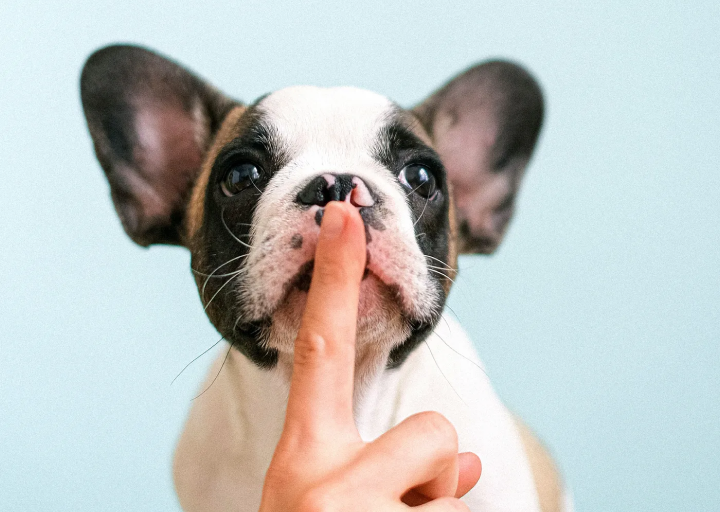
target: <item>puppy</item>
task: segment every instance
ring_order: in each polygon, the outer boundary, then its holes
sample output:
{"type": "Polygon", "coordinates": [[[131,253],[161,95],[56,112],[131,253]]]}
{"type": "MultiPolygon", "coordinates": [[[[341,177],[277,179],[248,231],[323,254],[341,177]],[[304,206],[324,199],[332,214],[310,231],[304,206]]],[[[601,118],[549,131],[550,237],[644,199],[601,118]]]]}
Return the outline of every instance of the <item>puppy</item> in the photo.
{"type": "Polygon", "coordinates": [[[144,48],[112,45],[90,56],[80,77],[82,102],[97,156],[109,182],[112,199],[125,231],[138,245],[175,244],[189,248],[195,278],[207,316],[230,345],[209,372],[207,392],[194,403],[176,451],[173,474],[180,503],[186,511],[258,510],[265,472],[282,429],[295,339],[312,275],[314,251],[324,208],[330,200],[347,201],[357,207],[366,227],[367,267],[361,286],[357,335],[355,415],[362,437],[371,440],[414,413],[433,409],[445,415],[457,428],[461,450],[477,452],[483,462],[483,477],[464,499],[473,511],[565,511],[563,488],[552,462],[537,440],[499,401],[459,324],[441,314],[455,274],[457,253],[492,253],[499,244],[512,215],[518,188],[541,126],[544,100],[532,76],[514,64],[495,61],[476,66],[457,76],[414,109],[405,110],[381,95],[354,88],[291,87],[266,95],[250,105],[230,99],[179,65],[144,48]]]}

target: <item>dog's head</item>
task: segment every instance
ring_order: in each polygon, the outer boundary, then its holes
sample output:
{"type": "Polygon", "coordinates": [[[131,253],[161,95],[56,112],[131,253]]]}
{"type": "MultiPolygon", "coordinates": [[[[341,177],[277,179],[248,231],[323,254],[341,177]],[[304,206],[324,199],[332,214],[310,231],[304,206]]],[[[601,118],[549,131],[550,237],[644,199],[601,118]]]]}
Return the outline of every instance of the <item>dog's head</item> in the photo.
{"type": "Polygon", "coordinates": [[[152,52],[133,46],[112,46],[91,55],[80,78],[82,101],[97,156],[109,181],[113,200],[126,232],[138,245],[177,244],[189,248],[200,295],[211,322],[230,343],[260,366],[274,366],[280,354],[291,354],[312,272],[314,251],[325,204],[332,200],[347,201],[357,207],[366,225],[367,270],[362,283],[358,328],[358,355],[391,366],[399,365],[437,324],[454,276],[457,252],[492,253],[501,241],[513,211],[516,193],[542,123],[543,105],[540,89],[529,74],[514,64],[494,60],[463,72],[413,110],[405,110],[381,95],[354,88],[291,87],[266,95],[249,106],[230,99],[180,66],[152,52]]]}

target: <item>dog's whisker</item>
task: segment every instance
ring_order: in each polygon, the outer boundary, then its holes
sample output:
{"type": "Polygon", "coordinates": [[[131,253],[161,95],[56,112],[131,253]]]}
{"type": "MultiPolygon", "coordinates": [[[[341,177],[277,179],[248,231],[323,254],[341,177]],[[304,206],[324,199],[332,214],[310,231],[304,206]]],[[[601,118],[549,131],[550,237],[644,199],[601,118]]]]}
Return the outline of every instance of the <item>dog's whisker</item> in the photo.
{"type": "Polygon", "coordinates": [[[408,197],[422,186],[424,184],[421,184],[419,185],[413,189],[409,191],[406,195],[406,197],[408,197]]]}
{"type": "Polygon", "coordinates": [[[427,200],[426,201],[420,215],[417,219],[413,225],[413,227],[420,221],[425,211],[429,201],[429,197],[425,199],[427,200]]]}
{"type": "Polygon", "coordinates": [[[226,363],[233,345],[231,343],[230,345],[224,359],[218,372],[209,385],[198,395],[194,397],[191,401],[193,401],[201,396],[207,392],[212,386],[215,382],[219,376],[226,363]]]}
{"type": "Polygon", "coordinates": [[[209,278],[220,278],[234,275],[242,271],[242,270],[239,269],[230,273],[210,275],[206,274],[198,273],[198,275],[209,278]]]}
{"type": "Polygon", "coordinates": [[[222,290],[228,284],[236,279],[241,275],[241,274],[240,270],[237,275],[228,279],[225,283],[223,283],[220,287],[214,294],[211,298],[209,302],[205,305],[204,310],[205,311],[207,311],[207,309],[213,301],[222,290]]]}
{"type": "Polygon", "coordinates": [[[475,361],[466,356],[453,347],[448,343],[436,332],[435,333],[437,336],[443,343],[447,347],[458,355],[472,364],[476,367],[486,375],[488,375],[484,368],[475,361]]]}
{"type": "Polygon", "coordinates": [[[239,243],[249,249],[252,249],[252,246],[242,241],[231,231],[226,222],[224,218],[224,209],[221,210],[221,215],[220,215],[222,223],[225,228],[232,237],[234,239],[239,243]]]}
{"type": "Polygon", "coordinates": [[[455,269],[447,264],[447,263],[440,259],[429,255],[425,255],[424,254],[425,258],[431,259],[442,264],[443,265],[445,265],[447,269],[454,271],[456,271],[456,269],[455,269]]]}
{"type": "Polygon", "coordinates": [[[248,256],[248,254],[245,254],[238,256],[231,259],[218,266],[215,270],[209,274],[206,274],[199,271],[191,267],[191,271],[196,274],[202,276],[209,276],[207,277],[214,275],[215,272],[224,266],[230,263],[239,259],[244,258],[248,256]]]}
{"type": "MultiPolygon", "coordinates": [[[[205,298],[205,291],[210,279],[210,278],[214,277],[215,273],[223,266],[231,262],[246,256],[248,255],[242,255],[242,256],[234,258],[216,268],[212,273],[207,276],[200,292],[201,298],[204,302],[205,298]]],[[[237,272],[239,273],[241,269],[237,269],[239,270],[230,273],[227,275],[232,275],[237,272]]]]}
{"type": "MultiPolygon", "coordinates": [[[[237,257],[236,257],[229,260],[218,267],[209,275],[207,277],[200,292],[203,302],[205,298],[205,291],[208,283],[211,277],[214,277],[215,273],[221,268],[231,262],[247,256],[248,255],[242,255],[237,257]]],[[[236,273],[240,273],[243,269],[238,269],[238,270],[230,273],[227,275],[233,275],[236,273]]]]}
{"type": "Polygon", "coordinates": [[[451,272],[454,270],[452,269],[447,267],[443,267],[429,264],[426,264],[427,268],[431,268],[446,272],[451,272]]]}
{"type": "Polygon", "coordinates": [[[431,272],[433,272],[449,280],[454,284],[455,284],[455,281],[444,273],[440,271],[435,269],[428,266],[428,270],[431,272]]]}
{"type": "Polygon", "coordinates": [[[448,321],[445,317],[445,316],[441,314],[440,317],[445,323],[448,329],[449,332],[451,329],[450,325],[448,321]]]}
{"type": "Polygon", "coordinates": [[[445,306],[455,317],[458,322],[460,322],[460,319],[456,312],[447,304],[447,302],[446,301],[445,306]]]}
{"type": "Polygon", "coordinates": [[[225,338],[221,336],[221,338],[204,351],[189,362],[183,368],[175,377],[171,382],[171,387],[175,381],[179,378],[188,367],[215,347],[225,338]]]}
{"type": "Polygon", "coordinates": [[[260,194],[262,194],[262,192],[257,186],[252,178],[250,178],[250,180],[253,185],[260,194]]]}
{"type": "Polygon", "coordinates": [[[239,315],[235,322],[233,326],[233,333],[237,327],[239,323],[243,316],[239,315]]]}
{"type": "Polygon", "coordinates": [[[428,349],[435,364],[443,377],[454,392],[457,396],[463,403],[466,407],[470,407],[469,406],[455,388],[445,374],[438,362],[430,346],[425,339],[424,344],[428,349]]]}
{"type": "Polygon", "coordinates": [[[436,272],[455,283],[458,276],[455,270],[450,268],[446,268],[430,265],[426,265],[427,269],[436,272]],[[450,278],[454,274],[456,275],[450,278]]]}

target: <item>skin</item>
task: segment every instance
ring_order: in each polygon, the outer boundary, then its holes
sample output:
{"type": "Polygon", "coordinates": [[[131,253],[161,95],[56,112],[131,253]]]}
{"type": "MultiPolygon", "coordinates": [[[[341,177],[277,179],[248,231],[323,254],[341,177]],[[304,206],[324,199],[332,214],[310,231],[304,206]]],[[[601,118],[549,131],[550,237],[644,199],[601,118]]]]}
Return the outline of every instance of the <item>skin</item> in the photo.
{"type": "Polygon", "coordinates": [[[327,205],[316,250],[315,269],[301,326],[295,345],[293,370],[285,424],[265,480],[260,512],[404,510],[408,505],[430,511],[470,510],[459,499],[477,483],[481,473],[480,459],[473,453],[458,454],[457,433],[449,421],[437,412],[425,412],[412,416],[370,443],[363,442],[353,420],[353,381],[355,350],[355,334],[360,283],[365,266],[365,234],[362,220],[356,208],[347,203],[333,202],[327,205]]]}

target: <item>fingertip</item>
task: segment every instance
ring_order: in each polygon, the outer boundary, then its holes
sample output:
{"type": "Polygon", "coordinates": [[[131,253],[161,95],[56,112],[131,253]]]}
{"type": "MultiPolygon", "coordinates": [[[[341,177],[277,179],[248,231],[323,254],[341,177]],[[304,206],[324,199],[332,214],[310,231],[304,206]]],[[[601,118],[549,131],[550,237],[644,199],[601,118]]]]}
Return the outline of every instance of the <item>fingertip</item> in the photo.
{"type": "Polygon", "coordinates": [[[342,207],[343,203],[332,201],[325,206],[325,210],[323,214],[320,229],[320,236],[321,240],[337,239],[341,236],[348,218],[349,218],[349,213],[347,209],[342,207]]]}
{"type": "Polygon", "coordinates": [[[458,454],[458,463],[459,473],[457,490],[455,496],[458,498],[463,496],[469,492],[477,483],[481,477],[482,469],[482,464],[480,458],[475,453],[469,452],[466,452],[458,454]]]}
{"type": "Polygon", "coordinates": [[[361,272],[365,265],[365,230],[363,221],[356,207],[347,202],[331,201],[325,207],[320,229],[320,234],[316,251],[316,267],[318,262],[324,263],[338,259],[348,265],[360,267],[357,271],[361,272]]]}
{"type": "Polygon", "coordinates": [[[358,230],[358,228],[364,229],[362,219],[357,208],[349,203],[341,201],[331,201],[325,206],[325,210],[321,222],[321,238],[337,238],[347,231],[353,232],[358,230]]]}

